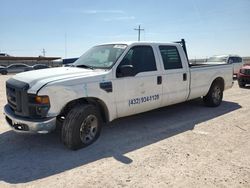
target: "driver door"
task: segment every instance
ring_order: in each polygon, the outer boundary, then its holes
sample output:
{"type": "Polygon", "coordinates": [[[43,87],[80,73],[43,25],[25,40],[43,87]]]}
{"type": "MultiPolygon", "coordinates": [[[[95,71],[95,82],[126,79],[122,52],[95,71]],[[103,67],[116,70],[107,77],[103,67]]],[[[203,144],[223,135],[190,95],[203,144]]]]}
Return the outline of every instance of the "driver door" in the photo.
{"type": "Polygon", "coordinates": [[[121,117],[143,112],[160,107],[161,103],[162,89],[161,78],[160,74],[157,70],[157,66],[156,62],[153,48],[150,46],[135,46],[130,49],[124,58],[121,62],[116,71],[116,78],[114,83],[116,107],[118,117],[121,117]],[[126,75],[122,74],[122,67],[129,66],[133,69],[134,74],[126,75]]]}

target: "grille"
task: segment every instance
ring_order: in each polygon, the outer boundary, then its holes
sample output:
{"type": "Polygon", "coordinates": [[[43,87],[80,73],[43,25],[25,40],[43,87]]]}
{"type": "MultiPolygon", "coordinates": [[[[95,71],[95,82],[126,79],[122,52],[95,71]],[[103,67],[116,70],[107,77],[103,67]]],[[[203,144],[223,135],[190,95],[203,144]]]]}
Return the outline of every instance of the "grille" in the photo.
{"type": "Polygon", "coordinates": [[[27,107],[28,99],[27,90],[29,89],[29,85],[28,84],[11,78],[12,79],[7,80],[6,83],[6,92],[8,104],[10,107],[15,113],[16,114],[22,116],[26,116],[28,111],[28,105],[27,107]]]}
{"type": "Polygon", "coordinates": [[[245,69],[245,73],[246,75],[250,75],[250,69],[245,69]]]}
{"type": "Polygon", "coordinates": [[[12,110],[16,111],[20,111],[20,107],[22,106],[16,104],[18,103],[17,101],[21,99],[17,99],[19,98],[17,97],[21,95],[17,93],[20,93],[12,86],[8,84],[6,84],[7,98],[9,106],[13,109],[12,110]],[[19,109],[16,108],[19,107],[19,109]]]}

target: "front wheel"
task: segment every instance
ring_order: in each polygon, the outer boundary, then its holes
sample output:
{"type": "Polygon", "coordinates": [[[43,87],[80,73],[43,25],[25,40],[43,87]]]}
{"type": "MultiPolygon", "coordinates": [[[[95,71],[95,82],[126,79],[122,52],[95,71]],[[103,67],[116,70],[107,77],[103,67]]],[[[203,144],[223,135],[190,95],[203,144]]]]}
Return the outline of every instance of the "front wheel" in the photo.
{"type": "Polygon", "coordinates": [[[3,75],[7,75],[7,71],[2,71],[1,75],[2,74],[3,75]]]}
{"type": "Polygon", "coordinates": [[[239,87],[244,88],[246,84],[243,82],[242,81],[238,81],[238,83],[239,87]]]}
{"type": "Polygon", "coordinates": [[[216,107],[220,105],[222,101],[223,95],[223,89],[222,84],[221,84],[218,82],[214,82],[211,86],[207,95],[203,97],[203,100],[206,106],[212,107],[216,107]]]}
{"type": "Polygon", "coordinates": [[[95,106],[87,104],[79,104],[69,111],[63,123],[61,137],[64,144],[64,145],[70,149],[75,150],[85,147],[93,143],[100,135],[102,124],[101,118],[98,110],[95,106]]]}

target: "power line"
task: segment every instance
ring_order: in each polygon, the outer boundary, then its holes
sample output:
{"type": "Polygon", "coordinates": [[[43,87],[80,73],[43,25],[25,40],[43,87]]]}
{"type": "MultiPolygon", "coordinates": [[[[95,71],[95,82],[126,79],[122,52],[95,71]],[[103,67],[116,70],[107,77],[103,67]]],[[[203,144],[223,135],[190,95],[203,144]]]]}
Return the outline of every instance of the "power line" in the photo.
{"type": "Polygon", "coordinates": [[[141,31],[144,31],[144,29],[141,29],[140,24],[139,27],[134,29],[134,30],[138,31],[138,41],[140,41],[140,37],[141,31]]]}

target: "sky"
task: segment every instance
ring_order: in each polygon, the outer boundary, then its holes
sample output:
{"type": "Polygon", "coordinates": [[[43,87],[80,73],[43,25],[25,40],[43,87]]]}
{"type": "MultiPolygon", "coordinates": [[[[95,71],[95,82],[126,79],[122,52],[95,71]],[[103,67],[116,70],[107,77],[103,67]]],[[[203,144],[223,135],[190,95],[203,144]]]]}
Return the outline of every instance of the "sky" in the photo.
{"type": "Polygon", "coordinates": [[[190,58],[205,58],[213,55],[224,54],[237,54],[241,56],[250,56],[250,0],[139,0],[70,0],[0,0],[0,52],[9,54],[13,56],[36,56],[43,55],[43,49],[45,49],[45,56],[58,56],[64,58],[78,57],[88,49],[94,45],[105,43],[121,41],[136,41],[138,37],[138,32],[133,29],[140,25],[145,30],[141,32],[141,40],[146,41],[169,42],[180,40],[182,38],[186,39],[188,52],[190,58]]]}

